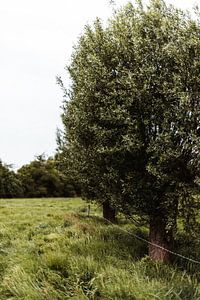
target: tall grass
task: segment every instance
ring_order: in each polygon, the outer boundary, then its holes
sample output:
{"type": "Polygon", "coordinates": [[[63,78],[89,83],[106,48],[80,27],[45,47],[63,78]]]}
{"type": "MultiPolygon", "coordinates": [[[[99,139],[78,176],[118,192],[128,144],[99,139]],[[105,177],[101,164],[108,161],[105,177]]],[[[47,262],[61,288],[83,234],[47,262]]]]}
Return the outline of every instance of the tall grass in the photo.
{"type": "MultiPolygon", "coordinates": [[[[106,224],[99,216],[99,209],[92,206],[92,215],[89,219],[83,213],[85,204],[79,199],[24,199],[20,200],[0,200],[0,300],[37,300],[94,299],[113,300],[128,299],[132,300],[173,299],[200,299],[198,276],[191,272],[187,272],[181,261],[177,261],[176,266],[164,265],[152,262],[147,255],[147,245],[124,232],[118,227],[106,224]]],[[[146,237],[145,231],[136,229],[132,224],[124,222],[120,226],[127,230],[140,235],[146,237]]],[[[180,251],[186,251],[182,242],[180,251]]],[[[200,252],[197,246],[195,251],[200,252]]]]}

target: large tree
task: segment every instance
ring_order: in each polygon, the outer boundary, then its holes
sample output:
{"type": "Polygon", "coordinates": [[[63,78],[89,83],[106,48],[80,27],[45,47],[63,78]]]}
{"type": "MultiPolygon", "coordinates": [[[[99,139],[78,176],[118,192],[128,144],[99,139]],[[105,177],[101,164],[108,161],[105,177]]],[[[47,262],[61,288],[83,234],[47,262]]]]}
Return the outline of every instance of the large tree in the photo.
{"type": "Polygon", "coordinates": [[[162,1],[152,0],[148,7],[144,7],[140,1],[134,6],[130,3],[115,14],[106,27],[101,24],[100,20],[96,20],[93,26],[87,26],[72,54],[72,60],[68,70],[71,77],[71,87],[67,94],[63,113],[64,133],[62,142],[63,156],[68,153],[71,169],[79,178],[84,188],[86,197],[100,201],[107,201],[119,210],[130,215],[135,213],[144,216],[148,219],[150,228],[149,238],[151,243],[149,247],[149,255],[154,259],[164,261],[169,259],[169,254],[162,247],[171,250],[178,212],[182,211],[188,222],[193,206],[197,204],[193,195],[198,192],[200,151],[200,97],[199,93],[200,79],[200,21],[198,15],[193,19],[188,14],[167,5],[162,1]]]}

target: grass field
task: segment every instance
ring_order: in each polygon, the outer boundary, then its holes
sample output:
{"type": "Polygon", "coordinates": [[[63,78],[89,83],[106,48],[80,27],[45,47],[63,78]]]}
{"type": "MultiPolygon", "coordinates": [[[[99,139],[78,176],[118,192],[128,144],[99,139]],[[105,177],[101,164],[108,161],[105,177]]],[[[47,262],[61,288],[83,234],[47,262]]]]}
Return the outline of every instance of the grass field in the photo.
{"type": "MultiPolygon", "coordinates": [[[[129,231],[145,237],[147,233],[145,230],[135,228],[131,223],[121,221],[119,227],[106,224],[100,216],[100,209],[92,205],[91,218],[87,218],[85,202],[78,199],[61,199],[38,199],[0,200],[0,300],[29,300],[102,299],[106,300],[113,299],[143,300],[162,299],[200,299],[200,293],[198,280],[200,269],[198,265],[186,266],[181,260],[177,261],[176,267],[151,262],[147,256],[147,245],[120,229],[120,226],[129,231]],[[188,271],[183,270],[187,267],[188,271]]],[[[200,253],[199,244],[183,244],[184,238],[179,240],[178,249],[183,254],[198,258],[200,253]],[[192,253],[188,252],[192,249],[192,253]]]]}

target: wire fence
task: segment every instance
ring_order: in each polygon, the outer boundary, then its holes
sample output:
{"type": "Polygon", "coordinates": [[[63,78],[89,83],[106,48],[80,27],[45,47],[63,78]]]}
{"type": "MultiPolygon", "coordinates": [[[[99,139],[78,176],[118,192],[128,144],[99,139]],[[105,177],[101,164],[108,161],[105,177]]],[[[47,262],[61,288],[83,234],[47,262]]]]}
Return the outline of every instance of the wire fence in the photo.
{"type": "Polygon", "coordinates": [[[104,218],[103,219],[109,223],[114,227],[116,227],[127,234],[128,234],[145,243],[149,245],[151,245],[167,252],[178,257],[193,263],[198,264],[200,265],[200,261],[187,257],[179,253],[177,253],[166,248],[151,242],[146,239],[143,238],[139,236],[138,235],[128,231],[116,224],[114,224],[108,220],[104,218]]]}
{"type": "MultiPolygon", "coordinates": [[[[119,229],[121,231],[149,245],[151,245],[155,247],[165,251],[173,255],[192,263],[199,264],[200,266],[200,261],[186,256],[168,249],[157,244],[153,243],[146,239],[123,228],[118,225],[113,223],[107,219],[102,217],[101,218],[114,227],[119,229]]],[[[1,205],[0,203],[0,209],[3,208],[33,208],[31,209],[38,208],[42,208],[58,209],[65,210],[68,208],[65,206],[58,206],[52,205],[54,204],[48,206],[46,205],[34,205],[36,206],[28,205],[9,205],[11,204],[5,205],[1,205]]],[[[15,221],[15,220],[7,222],[1,221],[0,220],[0,225],[12,224],[16,224],[15,221]]],[[[30,224],[30,221],[27,220],[27,221],[18,222],[17,224],[21,224],[26,225],[30,224]]],[[[73,212],[77,213],[77,210],[76,212],[72,210],[68,212],[73,212]]],[[[140,227],[136,228],[139,229],[139,228],[140,227]]]]}

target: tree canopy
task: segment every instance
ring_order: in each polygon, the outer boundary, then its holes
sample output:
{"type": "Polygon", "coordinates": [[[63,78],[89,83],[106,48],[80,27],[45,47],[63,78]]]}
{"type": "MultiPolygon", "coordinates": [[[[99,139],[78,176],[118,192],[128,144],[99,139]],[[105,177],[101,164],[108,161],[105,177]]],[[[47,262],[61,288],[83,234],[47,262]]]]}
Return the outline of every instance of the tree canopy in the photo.
{"type": "Polygon", "coordinates": [[[0,198],[14,198],[21,197],[23,194],[23,189],[20,181],[15,173],[11,169],[9,165],[3,164],[1,160],[0,161],[0,198]]]}
{"type": "Polygon", "coordinates": [[[44,155],[39,155],[33,161],[28,164],[23,166],[18,170],[17,174],[23,188],[23,193],[24,197],[28,198],[37,197],[66,197],[75,196],[76,192],[72,183],[58,168],[58,163],[56,159],[50,157],[46,159],[44,155]]]}
{"type": "MultiPolygon", "coordinates": [[[[178,214],[181,211],[189,223],[189,217],[198,204],[195,200],[194,194],[199,192],[200,154],[200,97],[199,93],[200,79],[200,20],[198,14],[193,19],[189,14],[170,6],[166,5],[164,1],[152,0],[148,6],[143,6],[140,0],[135,6],[130,3],[114,14],[105,27],[98,18],[92,26],[87,26],[72,54],[72,59],[68,70],[71,77],[71,88],[67,91],[63,112],[64,132],[61,149],[63,156],[67,153],[69,164],[73,173],[79,178],[86,198],[93,199],[101,202],[107,199],[116,208],[129,215],[136,213],[147,217],[150,225],[150,241],[171,250],[174,231],[178,214]]],[[[150,244],[150,254],[153,258],[161,260],[168,260],[168,253],[150,244]]]]}

